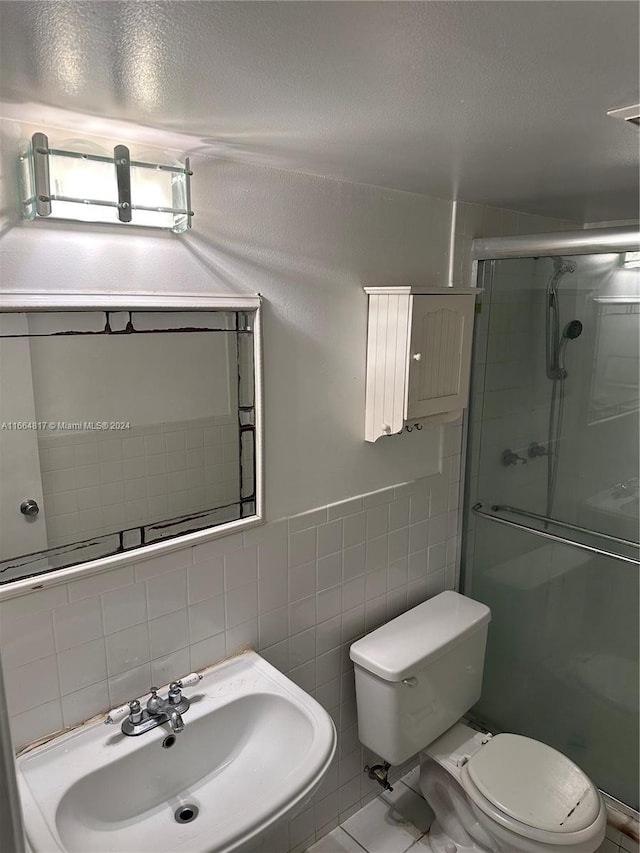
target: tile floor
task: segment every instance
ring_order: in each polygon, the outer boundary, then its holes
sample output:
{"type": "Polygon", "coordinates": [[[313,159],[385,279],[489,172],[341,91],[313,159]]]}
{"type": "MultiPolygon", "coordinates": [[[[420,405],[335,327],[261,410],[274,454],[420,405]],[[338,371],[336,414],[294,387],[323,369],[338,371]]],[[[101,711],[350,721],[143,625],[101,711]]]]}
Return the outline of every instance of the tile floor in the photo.
{"type": "MultiPolygon", "coordinates": [[[[639,843],[617,829],[612,824],[608,824],[607,827],[605,840],[599,849],[596,853],[639,853],[639,843]]],[[[636,822],[635,829],[635,834],[638,835],[638,826],[636,822]]]]}
{"type": "Polygon", "coordinates": [[[307,853],[390,853],[426,853],[431,849],[426,837],[433,818],[433,812],[419,793],[418,780],[419,769],[415,768],[394,784],[392,792],[386,791],[357,812],[342,824],[308,849],[307,853]]]}

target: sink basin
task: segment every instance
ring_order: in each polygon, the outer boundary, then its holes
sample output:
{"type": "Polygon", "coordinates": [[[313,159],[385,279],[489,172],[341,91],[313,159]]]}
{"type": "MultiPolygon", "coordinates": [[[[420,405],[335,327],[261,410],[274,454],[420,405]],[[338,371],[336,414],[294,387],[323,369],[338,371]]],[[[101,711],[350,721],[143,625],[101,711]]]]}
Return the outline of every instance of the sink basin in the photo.
{"type": "Polygon", "coordinates": [[[139,853],[180,850],[190,853],[229,853],[257,845],[261,837],[299,810],[319,786],[335,753],[336,737],[332,719],[315,700],[252,651],[206,670],[198,686],[184,692],[193,702],[184,717],[185,727],[168,749],[162,746],[170,731],[166,724],[134,738],[123,735],[118,726],[104,726],[102,719],[85,725],[19,757],[17,768],[27,839],[33,853],[64,851],[71,853],[139,853]]]}

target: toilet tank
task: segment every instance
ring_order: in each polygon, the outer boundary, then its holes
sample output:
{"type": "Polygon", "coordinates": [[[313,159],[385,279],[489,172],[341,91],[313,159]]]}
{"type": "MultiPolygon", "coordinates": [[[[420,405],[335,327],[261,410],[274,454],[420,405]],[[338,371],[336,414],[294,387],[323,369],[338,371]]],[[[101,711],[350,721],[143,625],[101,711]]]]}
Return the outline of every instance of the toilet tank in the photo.
{"type": "Polygon", "coordinates": [[[491,616],[489,607],[453,591],[445,591],[394,619],[352,644],[349,655],[354,663],[359,737],[363,744],[392,765],[400,764],[426,747],[462,717],[480,697],[488,626],[491,616]]]}

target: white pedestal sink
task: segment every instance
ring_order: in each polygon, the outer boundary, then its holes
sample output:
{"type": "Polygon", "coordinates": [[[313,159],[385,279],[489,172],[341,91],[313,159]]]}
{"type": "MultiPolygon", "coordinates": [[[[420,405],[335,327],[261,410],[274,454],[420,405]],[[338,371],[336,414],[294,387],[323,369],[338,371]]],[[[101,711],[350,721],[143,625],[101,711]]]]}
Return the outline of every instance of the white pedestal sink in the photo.
{"type": "Polygon", "coordinates": [[[259,839],[303,806],[319,785],[334,755],[336,740],[334,724],[321,705],[252,651],[208,669],[199,685],[185,692],[193,702],[184,717],[185,728],[169,749],[161,745],[170,732],[166,724],[134,738],[123,735],[118,726],[105,726],[101,720],[89,723],[21,756],[16,763],[27,838],[33,853],[64,851],[71,853],[154,853],[177,851],[188,853],[229,853],[259,846],[259,839]]]}

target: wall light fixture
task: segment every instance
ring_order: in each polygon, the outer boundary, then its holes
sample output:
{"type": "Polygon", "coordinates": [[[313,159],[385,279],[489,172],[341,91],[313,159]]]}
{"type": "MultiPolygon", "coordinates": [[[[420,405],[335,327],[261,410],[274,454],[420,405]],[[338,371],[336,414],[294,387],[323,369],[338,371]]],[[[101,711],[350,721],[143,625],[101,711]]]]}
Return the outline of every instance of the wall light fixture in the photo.
{"type": "Polygon", "coordinates": [[[153,227],[181,233],[191,228],[190,165],[187,157],[184,162],[171,165],[131,160],[128,146],[116,145],[111,153],[90,142],[75,141],[66,149],[50,148],[48,137],[43,133],[34,133],[30,141],[22,143],[19,154],[19,170],[24,218],[30,220],[45,217],[68,220],[153,227]]]}

